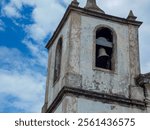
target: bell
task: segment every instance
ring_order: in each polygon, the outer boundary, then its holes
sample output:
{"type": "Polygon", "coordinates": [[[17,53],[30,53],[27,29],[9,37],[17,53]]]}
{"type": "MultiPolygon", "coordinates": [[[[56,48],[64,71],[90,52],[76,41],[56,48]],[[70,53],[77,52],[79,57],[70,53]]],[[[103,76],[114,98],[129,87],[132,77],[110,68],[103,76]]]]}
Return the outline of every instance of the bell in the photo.
{"type": "Polygon", "coordinates": [[[111,65],[110,56],[107,54],[105,49],[104,48],[100,48],[98,52],[98,57],[96,59],[96,67],[98,67],[106,69],[111,69],[111,65]]]}
{"type": "Polygon", "coordinates": [[[98,52],[98,58],[101,57],[109,57],[109,55],[107,54],[105,49],[104,48],[100,48],[98,52]]]}
{"type": "Polygon", "coordinates": [[[104,11],[99,8],[96,3],[96,0],[87,0],[86,6],[84,8],[89,10],[93,10],[101,13],[104,13],[104,11]]]}

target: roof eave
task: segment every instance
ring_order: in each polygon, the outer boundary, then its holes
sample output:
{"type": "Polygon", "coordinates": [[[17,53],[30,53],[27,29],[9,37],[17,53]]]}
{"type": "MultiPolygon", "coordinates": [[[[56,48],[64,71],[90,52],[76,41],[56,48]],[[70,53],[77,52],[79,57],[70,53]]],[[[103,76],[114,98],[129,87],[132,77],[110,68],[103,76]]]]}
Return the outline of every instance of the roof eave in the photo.
{"type": "Polygon", "coordinates": [[[118,17],[110,15],[97,12],[90,10],[89,10],[82,8],[71,5],[70,4],[66,11],[63,17],[55,31],[45,47],[48,49],[49,49],[57,37],[59,33],[66,21],[71,11],[75,11],[83,14],[88,15],[95,17],[102,18],[106,20],[110,20],[115,22],[119,22],[122,23],[136,26],[141,27],[139,26],[143,23],[140,21],[129,20],[127,19],[118,17]]]}

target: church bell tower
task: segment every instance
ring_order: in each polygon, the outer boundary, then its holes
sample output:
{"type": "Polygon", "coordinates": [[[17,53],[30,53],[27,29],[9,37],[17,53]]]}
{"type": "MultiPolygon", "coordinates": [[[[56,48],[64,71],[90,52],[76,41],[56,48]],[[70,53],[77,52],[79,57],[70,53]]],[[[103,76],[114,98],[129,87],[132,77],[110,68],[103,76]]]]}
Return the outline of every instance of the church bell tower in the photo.
{"type": "Polygon", "coordinates": [[[45,102],[41,112],[71,113],[104,112],[147,112],[147,108],[145,100],[145,89],[138,84],[136,80],[140,73],[139,51],[138,30],[142,22],[136,20],[136,17],[131,10],[127,18],[122,18],[106,14],[96,3],[96,0],[88,0],[84,8],[79,7],[79,3],[77,0],[73,0],[67,9],[63,17],[56,30],[49,41],[46,46],[48,50],[48,71],[45,98],[45,102]]]}

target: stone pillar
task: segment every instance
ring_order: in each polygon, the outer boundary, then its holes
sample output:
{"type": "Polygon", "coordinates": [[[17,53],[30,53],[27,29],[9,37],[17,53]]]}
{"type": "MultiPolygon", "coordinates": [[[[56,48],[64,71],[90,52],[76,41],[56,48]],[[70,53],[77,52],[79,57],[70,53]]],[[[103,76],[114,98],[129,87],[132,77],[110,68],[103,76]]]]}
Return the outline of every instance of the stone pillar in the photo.
{"type": "Polygon", "coordinates": [[[69,46],[68,50],[69,48],[69,53],[68,58],[69,56],[68,63],[69,61],[68,66],[68,72],[76,74],[79,74],[80,70],[80,65],[79,67],[80,61],[80,43],[81,45],[80,41],[81,43],[80,39],[81,27],[81,18],[80,14],[79,14],[72,12],[71,17],[71,26],[70,35],[69,46]]]}
{"type": "Polygon", "coordinates": [[[147,112],[150,112],[150,73],[146,73],[148,74],[140,74],[137,78],[136,80],[138,85],[144,88],[145,92],[144,90],[145,93],[144,93],[146,105],[147,107],[147,112]]]}
{"type": "Polygon", "coordinates": [[[129,62],[130,70],[130,95],[129,95],[131,99],[134,99],[143,101],[144,99],[144,92],[143,88],[136,85],[135,79],[140,73],[140,67],[139,52],[138,34],[138,27],[133,25],[129,25],[129,58],[130,64],[129,62]]]}

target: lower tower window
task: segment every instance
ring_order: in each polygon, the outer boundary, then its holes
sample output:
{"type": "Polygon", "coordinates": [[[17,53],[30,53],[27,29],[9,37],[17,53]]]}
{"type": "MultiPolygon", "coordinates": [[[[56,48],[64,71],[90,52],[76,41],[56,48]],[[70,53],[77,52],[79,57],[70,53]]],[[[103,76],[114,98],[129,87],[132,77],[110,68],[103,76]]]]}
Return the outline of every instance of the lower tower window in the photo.
{"type": "Polygon", "coordinates": [[[60,38],[57,44],[56,49],[55,60],[54,73],[54,83],[59,79],[60,75],[61,66],[61,62],[62,48],[62,38],[60,38]]]}

